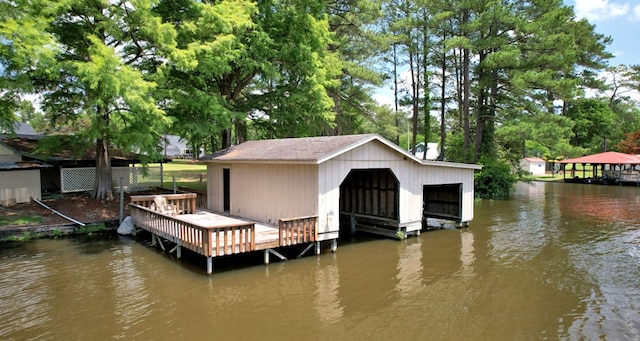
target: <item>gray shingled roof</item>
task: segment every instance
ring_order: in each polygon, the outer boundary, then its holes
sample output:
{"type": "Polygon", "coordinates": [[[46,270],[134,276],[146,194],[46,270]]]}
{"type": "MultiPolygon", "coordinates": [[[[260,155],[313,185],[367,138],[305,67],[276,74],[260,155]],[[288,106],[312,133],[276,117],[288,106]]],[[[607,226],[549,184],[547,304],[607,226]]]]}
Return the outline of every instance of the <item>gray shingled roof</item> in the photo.
{"type": "Polygon", "coordinates": [[[320,164],[350,150],[375,140],[383,144],[415,162],[430,166],[462,168],[479,170],[483,166],[472,164],[467,164],[436,161],[422,161],[388,140],[376,134],[364,134],[360,135],[331,136],[250,141],[213,153],[202,158],[200,160],[219,163],[232,162],[279,163],[320,164]]]}
{"type": "Polygon", "coordinates": [[[204,161],[210,160],[219,161],[288,162],[313,163],[320,163],[332,157],[375,139],[381,140],[382,138],[374,134],[331,136],[266,140],[247,141],[243,143],[214,153],[203,158],[204,161]]]}

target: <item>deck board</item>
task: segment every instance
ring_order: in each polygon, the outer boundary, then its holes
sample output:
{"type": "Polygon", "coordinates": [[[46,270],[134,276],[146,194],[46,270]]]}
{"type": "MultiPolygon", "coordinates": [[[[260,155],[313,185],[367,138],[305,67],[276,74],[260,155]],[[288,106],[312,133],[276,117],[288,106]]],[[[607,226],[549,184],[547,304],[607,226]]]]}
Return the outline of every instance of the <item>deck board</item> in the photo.
{"type": "Polygon", "coordinates": [[[270,248],[277,247],[279,242],[279,233],[278,226],[262,222],[258,222],[244,218],[225,215],[205,210],[198,209],[195,214],[185,214],[177,215],[176,218],[183,221],[209,228],[223,227],[248,223],[254,223],[256,240],[255,242],[256,250],[262,250],[270,248]]]}

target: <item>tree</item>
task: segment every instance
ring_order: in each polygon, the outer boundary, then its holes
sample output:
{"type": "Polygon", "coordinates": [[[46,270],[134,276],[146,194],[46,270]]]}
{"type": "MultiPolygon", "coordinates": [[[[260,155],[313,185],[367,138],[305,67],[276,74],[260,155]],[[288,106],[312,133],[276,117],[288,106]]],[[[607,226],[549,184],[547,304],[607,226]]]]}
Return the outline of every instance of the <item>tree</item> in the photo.
{"type": "Polygon", "coordinates": [[[193,140],[200,140],[217,131],[219,145],[214,147],[226,148],[232,144],[241,143],[249,137],[260,138],[316,135],[332,124],[335,115],[330,111],[333,105],[326,88],[336,85],[335,77],[340,71],[341,61],[326,48],[331,41],[324,3],[314,1],[263,1],[255,3],[248,1],[210,3],[186,0],[176,4],[172,1],[163,1],[161,15],[178,29],[181,54],[163,70],[163,87],[168,94],[167,109],[180,123],[177,128],[181,136],[193,131],[198,133],[193,140]]]}
{"type": "Polygon", "coordinates": [[[26,72],[35,61],[36,56],[43,59],[51,58],[51,53],[48,48],[52,43],[51,37],[43,30],[48,24],[47,19],[29,15],[29,11],[23,11],[24,7],[29,6],[40,7],[35,4],[30,4],[26,1],[0,1],[0,131],[13,132],[15,123],[20,118],[16,115],[25,105],[22,94],[32,90],[28,74],[26,72]]]}
{"type": "Polygon", "coordinates": [[[8,6],[19,15],[12,17],[11,25],[5,25],[0,38],[7,42],[4,62],[11,75],[24,75],[24,79],[19,82],[16,76],[12,84],[20,87],[19,91],[40,94],[43,98],[43,108],[50,116],[56,126],[73,126],[75,135],[90,141],[95,141],[96,155],[96,178],[93,197],[103,199],[113,199],[110,149],[114,146],[141,152],[146,161],[158,155],[157,148],[160,134],[170,122],[156,106],[153,94],[155,84],[149,78],[170,54],[175,43],[175,32],[171,26],[163,23],[152,13],[151,2],[136,0],[124,2],[99,2],[87,1],[42,1],[34,3],[30,1],[11,2],[8,6]],[[26,30],[30,34],[20,33],[26,30]]]}
{"type": "Polygon", "coordinates": [[[637,132],[629,133],[625,134],[626,138],[618,144],[616,145],[616,149],[623,153],[632,154],[636,155],[640,154],[640,131],[635,131],[637,132]]]}
{"type": "MultiPolygon", "coordinates": [[[[327,127],[321,134],[335,135],[348,134],[363,132],[364,126],[374,126],[376,130],[391,132],[398,130],[393,119],[390,120],[388,109],[379,107],[371,95],[372,86],[382,86],[383,74],[374,67],[381,62],[381,56],[390,43],[389,39],[374,29],[382,16],[381,4],[377,1],[365,0],[340,0],[327,2],[327,9],[329,24],[329,29],[332,34],[332,39],[328,46],[329,51],[333,52],[341,61],[342,71],[333,76],[340,80],[334,85],[326,88],[334,104],[333,109],[335,119],[332,125],[327,127]]],[[[390,135],[391,141],[396,138],[390,135]]]]}
{"type": "MultiPolygon", "coordinates": [[[[235,104],[235,98],[240,96],[240,92],[254,76],[255,70],[262,63],[248,58],[250,48],[242,38],[256,28],[251,17],[257,10],[254,4],[247,1],[213,3],[185,0],[181,1],[161,1],[155,9],[155,13],[165,22],[172,25],[177,33],[177,49],[168,63],[162,65],[158,79],[160,95],[167,100],[160,103],[170,117],[175,119],[170,131],[184,138],[192,146],[205,145],[210,152],[220,147],[223,142],[221,137],[225,131],[224,143],[230,143],[231,136],[226,134],[236,120],[240,119],[247,113],[239,112],[235,104]],[[236,75],[239,84],[233,86],[232,75],[236,75]],[[226,86],[222,85],[226,78],[226,86]]],[[[256,31],[253,46],[257,49],[266,40],[256,31]]]]}
{"type": "Polygon", "coordinates": [[[603,100],[591,98],[592,99],[580,99],[571,104],[567,111],[567,117],[571,118],[574,123],[574,129],[573,127],[574,136],[571,140],[571,144],[587,149],[592,152],[602,152],[607,151],[607,144],[611,139],[611,133],[617,129],[613,128],[615,121],[615,114],[603,100]]]}

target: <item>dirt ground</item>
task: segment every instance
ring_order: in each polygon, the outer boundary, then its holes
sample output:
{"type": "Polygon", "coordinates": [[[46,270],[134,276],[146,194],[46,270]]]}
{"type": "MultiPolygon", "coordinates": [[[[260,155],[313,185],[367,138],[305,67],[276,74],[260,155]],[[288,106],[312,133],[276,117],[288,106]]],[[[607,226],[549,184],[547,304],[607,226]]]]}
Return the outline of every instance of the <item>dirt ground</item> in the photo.
{"type": "MultiPolygon", "coordinates": [[[[75,195],[59,198],[42,200],[41,202],[62,214],[84,223],[94,223],[119,220],[120,198],[110,201],[91,199],[88,195],[75,195]]],[[[22,203],[7,207],[0,206],[0,216],[17,215],[36,215],[43,218],[43,223],[28,225],[22,225],[19,227],[36,226],[51,226],[71,224],[74,223],[46,209],[33,201],[29,203],[22,203]]],[[[129,198],[125,197],[124,217],[128,216],[128,206],[129,198]]],[[[9,229],[17,226],[0,226],[0,229],[9,229]]]]}

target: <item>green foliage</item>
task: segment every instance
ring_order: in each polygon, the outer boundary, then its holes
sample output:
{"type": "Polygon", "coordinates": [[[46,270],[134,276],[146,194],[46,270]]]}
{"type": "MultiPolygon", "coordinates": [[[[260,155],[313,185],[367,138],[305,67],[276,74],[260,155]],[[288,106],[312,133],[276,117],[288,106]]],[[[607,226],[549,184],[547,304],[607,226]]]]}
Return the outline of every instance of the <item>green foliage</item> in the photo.
{"type": "Polygon", "coordinates": [[[445,161],[457,162],[464,163],[469,163],[473,161],[473,157],[474,153],[472,148],[465,148],[464,143],[464,134],[461,132],[456,132],[448,135],[446,142],[446,146],[447,152],[445,161]]]}
{"type": "Polygon", "coordinates": [[[505,198],[509,197],[511,191],[517,179],[512,172],[511,167],[507,163],[488,157],[484,157],[478,162],[483,165],[483,169],[476,172],[474,177],[475,187],[475,195],[481,198],[486,198],[490,199],[499,198],[505,198]]]}
{"type": "Polygon", "coordinates": [[[24,242],[44,237],[44,234],[35,232],[33,231],[28,230],[23,233],[24,234],[18,235],[14,235],[1,239],[0,242],[24,242]]]}
{"type": "Polygon", "coordinates": [[[91,235],[94,233],[99,232],[106,231],[107,229],[103,222],[99,224],[94,224],[90,225],[82,226],[77,229],[76,234],[91,235]]]}
{"type": "Polygon", "coordinates": [[[570,105],[566,115],[575,123],[573,128],[574,136],[571,140],[572,145],[588,149],[591,153],[598,153],[603,151],[604,144],[607,140],[611,141],[613,131],[617,131],[616,126],[616,116],[607,103],[599,99],[579,99],[570,105]]]}

